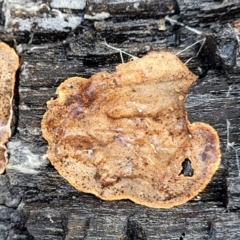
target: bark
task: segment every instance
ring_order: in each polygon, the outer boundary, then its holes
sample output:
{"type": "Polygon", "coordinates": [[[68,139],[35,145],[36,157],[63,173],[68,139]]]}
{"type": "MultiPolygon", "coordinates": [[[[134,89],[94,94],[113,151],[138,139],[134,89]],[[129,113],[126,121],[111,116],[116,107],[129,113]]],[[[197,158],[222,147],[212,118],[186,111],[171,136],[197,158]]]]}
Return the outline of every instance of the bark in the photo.
{"type": "MultiPolygon", "coordinates": [[[[13,125],[13,135],[8,144],[9,162],[5,174],[0,176],[0,239],[124,239],[240,239],[240,167],[240,82],[239,78],[240,70],[239,43],[240,31],[234,24],[240,17],[240,3],[236,1],[176,1],[139,0],[131,1],[114,0],[62,1],[13,1],[8,0],[0,4],[1,11],[0,22],[1,39],[16,48],[21,58],[21,65],[18,75],[15,98],[15,121],[13,125]],[[204,37],[206,42],[200,54],[196,56],[201,44],[197,44],[179,55],[183,62],[195,56],[187,65],[199,78],[190,90],[185,104],[190,121],[199,121],[211,124],[218,132],[221,140],[222,160],[221,166],[208,186],[199,196],[184,205],[170,209],[153,209],[137,205],[128,200],[116,201],[103,201],[89,194],[81,193],[69,185],[50,164],[46,157],[47,144],[41,135],[40,123],[46,108],[46,101],[55,96],[56,87],[67,78],[74,76],[88,77],[95,73],[103,70],[112,71],[121,61],[119,53],[103,45],[104,39],[111,45],[139,57],[150,51],[163,49],[176,53],[204,37]],[[181,26],[161,21],[167,15],[203,32],[200,36],[181,26]]],[[[125,61],[129,60],[129,56],[124,56],[125,61]]]]}

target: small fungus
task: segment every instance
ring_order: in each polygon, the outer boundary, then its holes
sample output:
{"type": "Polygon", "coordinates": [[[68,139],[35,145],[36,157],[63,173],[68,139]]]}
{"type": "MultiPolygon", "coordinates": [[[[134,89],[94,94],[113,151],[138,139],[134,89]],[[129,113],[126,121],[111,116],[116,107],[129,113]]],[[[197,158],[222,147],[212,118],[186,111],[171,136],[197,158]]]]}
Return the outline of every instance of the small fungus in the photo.
{"type": "Polygon", "coordinates": [[[1,74],[0,79],[0,175],[5,171],[6,164],[8,163],[7,153],[7,149],[5,145],[11,135],[11,131],[12,109],[12,101],[14,92],[15,78],[16,72],[18,68],[19,64],[19,60],[17,55],[13,49],[6,44],[1,42],[0,45],[0,70],[1,74]]]}
{"type": "Polygon", "coordinates": [[[69,78],[59,86],[57,90],[58,98],[48,101],[47,105],[48,109],[45,114],[42,121],[42,132],[49,145],[47,155],[52,164],[65,179],[78,190],[93,194],[104,200],[130,199],[139,204],[157,208],[169,208],[186,202],[195,196],[206,187],[219,165],[221,156],[218,135],[212,127],[204,123],[189,123],[184,106],[184,100],[190,86],[196,80],[196,76],[174,55],[165,51],[151,52],[142,58],[117,66],[115,73],[102,72],[95,74],[88,79],[77,77],[69,78]]]}

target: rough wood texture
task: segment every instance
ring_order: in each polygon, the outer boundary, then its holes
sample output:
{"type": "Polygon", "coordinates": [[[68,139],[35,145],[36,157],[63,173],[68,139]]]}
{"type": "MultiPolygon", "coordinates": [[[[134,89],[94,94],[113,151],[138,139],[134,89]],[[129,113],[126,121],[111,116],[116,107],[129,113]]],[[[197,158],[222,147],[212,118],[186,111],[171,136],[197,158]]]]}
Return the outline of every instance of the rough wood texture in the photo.
{"type": "MultiPolygon", "coordinates": [[[[0,25],[1,40],[15,46],[21,58],[21,64],[15,98],[16,120],[13,126],[13,136],[8,144],[9,154],[9,163],[5,175],[0,175],[0,239],[126,239],[240,239],[240,168],[240,139],[239,135],[240,109],[240,67],[239,46],[235,36],[240,36],[240,29],[230,29],[228,23],[233,27],[236,20],[240,18],[240,3],[236,1],[170,1],[172,10],[165,6],[168,1],[145,1],[141,0],[131,1],[106,1],[102,0],[76,1],[64,5],[66,1],[41,1],[20,1],[6,0],[0,4],[1,10],[0,25]],[[103,45],[103,38],[110,44],[134,55],[141,56],[151,50],[164,49],[176,53],[203,37],[180,26],[165,23],[165,31],[159,30],[159,20],[167,14],[203,32],[208,36],[206,43],[200,55],[188,63],[189,67],[200,79],[192,86],[185,104],[191,121],[201,121],[211,124],[218,132],[221,140],[222,164],[209,185],[197,198],[179,207],[167,210],[157,210],[137,205],[129,201],[102,201],[93,196],[79,192],[69,185],[55,170],[49,163],[45,155],[47,145],[41,136],[40,122],[46,109],[46,101],[53,97],[56,87],[65,79],[76,75],[86,77],[103,70],[112,71],[121,60],[119,54],[103,45]],[[87,15],[91,15],[97,7],[96,13],[104,12],[102,20],[91,20],[87,15]],[[57,21],[59,26],[54,25],[57,21]]],[[[180,58],[185,61],[196,54],[200,46],[196,46],[180,54],[180,58]]]]}

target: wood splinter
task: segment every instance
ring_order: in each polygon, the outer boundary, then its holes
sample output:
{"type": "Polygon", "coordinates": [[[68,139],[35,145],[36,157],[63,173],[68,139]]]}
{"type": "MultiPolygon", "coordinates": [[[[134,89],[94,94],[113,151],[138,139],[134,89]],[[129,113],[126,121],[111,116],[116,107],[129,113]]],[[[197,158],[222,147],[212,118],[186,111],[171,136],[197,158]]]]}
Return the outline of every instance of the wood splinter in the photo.
{"type": "Polygon", "coordinates": [[[188,89],[196,80],[196,76],[174,55],[165,51],[151,52],[142,58],[117,66],[115,73],[102,72],[95,74],[88,79],[77,77],[69,78],[57,88],[58,99],[48,101],[47,105],[48,109],[45,114],[42,121],[42,132],[49,145],[47,155],[52,164],[63,177],[72,185],[80,191],[91,193],[104,200],[130,199],[136,203],[156,208],[169,208],[186,202],[195,196],[206,187],[219,165],[221,156],[218,135],[212,127],[204,123],[189,123],[184,106],[184,102],[188,89]]]}
{"type": "Polygon", "coordinates": [[[8,161],[6,144],[8,140],[11,135],[11,123],[13,111],[12,110],[12,101],[14,93],[15,79],[16,72],[19,66],[19,59],[15,51],[10,47],[6,44],[1,42],[0,45],[0,70],[1,74],[0,79],[0,174],[4,173],[6,165],[7,165],[8,161]]]}

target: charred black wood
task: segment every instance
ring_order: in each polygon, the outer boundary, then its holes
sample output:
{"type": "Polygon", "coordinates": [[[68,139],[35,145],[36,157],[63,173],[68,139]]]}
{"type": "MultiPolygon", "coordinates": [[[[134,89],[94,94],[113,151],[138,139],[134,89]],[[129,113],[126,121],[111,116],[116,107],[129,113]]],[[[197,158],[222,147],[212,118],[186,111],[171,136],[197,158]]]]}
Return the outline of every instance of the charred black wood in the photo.
{"type": "MultiPolygon", "coordinates": [[[[9,4],[0,4],[1,40],[16,48],[21,58],[16,103],[16,118],[14,135],[8,144],[9,154],[9,163],[5,175],[0,175],[0,239],[148,239],[240,239],[239,199],[240,195],[239,181],[240,169],[240,131],[239,127],[240,117],[240,63],[238,39],[240,34],[238,28],[234,28],[234,22],[240,18],[240,3],[236,1],[169,1],[103,1],[92,0],[86,1],[49,1],[22,1],[21,5],[15,1],[4,1],[9,4]],[[221,140],[222,164],[209,185],[199,196],[184,205],[171,209],[153,209],[137,205],[127,200],[117,201],[103,201],[89,194],[85,194],[76,190],[63,179],[50,164],[46,157],[47,144],[41,133],[41,120],[46,108],[46,101],[55,97],[55,91],[61,82],[72,76],[88,77],[97,72],[105,70],[110,72],[122,61],[118,52],[104,45],[104,39],[111,45],[139,57],[152,50],[167,50],[176,54],[205,37],[207,39],[199,56],[197,53],[201,47],[201,42],[179,54],[182,61],[186,62],[189,58],[194,57],[187,65],[200,78],[190,89],[185,105],[191,122],[200,121],[211,124],[218,132],[221,140]],[[181,26],[164,20],[167,15],[204,33],[199,35],[181,26]]],[[[124,56],[124,60],[128,61],[130,57],[124,56]]]]}

